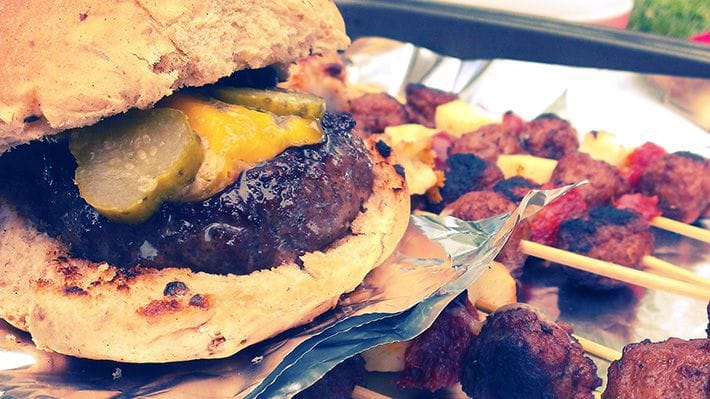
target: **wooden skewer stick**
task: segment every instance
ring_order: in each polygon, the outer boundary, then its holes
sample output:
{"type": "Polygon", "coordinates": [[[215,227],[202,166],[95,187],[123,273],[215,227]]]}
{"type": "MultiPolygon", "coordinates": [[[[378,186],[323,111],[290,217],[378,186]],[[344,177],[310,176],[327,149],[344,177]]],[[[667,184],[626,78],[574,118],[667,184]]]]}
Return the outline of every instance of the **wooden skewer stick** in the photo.
{"type": "Polygon", "coordinates": [[[658,228],[701,241],[706,243],[710,243],[710,230],[680,222],[669,218],[659,216],[654,218],[650,221],[650,225],[658,228]]]}
{"type": "Polygon", "coordinates": [[[590,354],[610,362],[621,359],[622,353],[616,350],[579,336],[575,334],[572,334],[579,342],[585,351],[590,354]]]}
{"type": "Polygon", "coordinates": [[[706,302],[710,300],[710,289],[697,285],[660,276],[650,273],[621,266],[589,257],[524,240],[520,244],[523,252],[529,255],[548,260],[574,268],[614,279],[638,286],[665,291],[699,299],[706,302]]]}
{"type": "Polygon", "coordinates": [[[391,399],[391,398],[373,391],[361,386],[355,386],[352,395],[352,399],[391,399]]]}
{"type": "Polygon", "coordinates": [[[697,283],[710,289],[710,279],[704,277],[674,264],[652,256],[644,256],[641,263],[650,272],[663,276],[692,283],[697,283]]]}

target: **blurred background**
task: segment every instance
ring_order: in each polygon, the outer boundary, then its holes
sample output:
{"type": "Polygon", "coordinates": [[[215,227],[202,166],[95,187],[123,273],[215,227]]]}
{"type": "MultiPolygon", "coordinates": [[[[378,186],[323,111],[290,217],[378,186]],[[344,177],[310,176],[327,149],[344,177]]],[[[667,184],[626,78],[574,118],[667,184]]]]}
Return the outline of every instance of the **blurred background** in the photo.
{"type": "Polygon", "coordinates": [[[710,31],[710,0],[442,0],[444,2],[469,5],[567,20],[609,26],[682,38],[698,37],[701,41],[710,31]]]}

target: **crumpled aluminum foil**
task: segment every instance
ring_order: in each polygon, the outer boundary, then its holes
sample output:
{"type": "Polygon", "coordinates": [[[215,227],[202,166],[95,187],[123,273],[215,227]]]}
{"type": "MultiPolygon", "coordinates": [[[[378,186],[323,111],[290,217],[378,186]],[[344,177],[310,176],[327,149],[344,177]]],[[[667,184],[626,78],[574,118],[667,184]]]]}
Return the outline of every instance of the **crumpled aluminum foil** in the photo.
{"type": "Polygon", "coordinates": [[[2,398],[40,397],[44,398],[83,397],[101,398],[166,397],[214,398],[223,397],[258,399],[289,397],[311,385],[339,363],[367,349],[386,343],[411,339],[429,327],[446,305],[478,278],[501,249],[516,223],[532,214],[571,187],[554,190],[531,192],[510,216],[505,215],[476,222],[465,222],[451,217],[427,216],[412,216],[408,230],[395,252],[384,264],[375,269],[355,291],[343,297],[338,307],[304,327],[289,331],[269,341],[254,346],[228,359],[179,363],[164,365],[134,365],[76,359],[38,351],[30,343],[26,335],[4,324],[0,325],[0,331],[7,338],[0,346],[0,394],[2,398]]]}
{"type": "MultiPolygon", "coordinates": [[[[646,75],[630,72],[553,65],[511,60],[463,60],[438,54],[409,44],[381,38],[364,38],[355,41],[346,55],[349,78],[352,83],[372,87],[378,87],[392,95],[402,97],[407,83],[422,83],[430,87],[457,93],[462,100],[480,107],[494,115],[500,115],[510,110],[528,120],[547,112],[553,112],[570,121],[581,137],[587,132],[595,130],[614,133],[620,145],[636,147],[650,140],[671,152],[685,150],[710,158],[710,134],[667,101],[665,96],[646,75]]],[[[626,344],[647,339],[661,341],[669,337],[692,338],[704,337],[707,324],[706,303],[674,294],[630,286],[623,289],[606,292],[582,290],[571,284],[560,266],[529,259],[519,283],[518,300],[531,304],[553,319],[558,319],[571,325],[578,335],[620,351],[626,344]]],[[[655,237],[655,256],[710,278],[710,245],[653,228],[655,237]]],[[[609,362],[594,357],[601,378],[605,379],[609,362]]],[[[376,388],[391,394],[388,386],[380,384],[376,388]]],[[[710,218],[699,222],[710,229],[710,218]]]]}

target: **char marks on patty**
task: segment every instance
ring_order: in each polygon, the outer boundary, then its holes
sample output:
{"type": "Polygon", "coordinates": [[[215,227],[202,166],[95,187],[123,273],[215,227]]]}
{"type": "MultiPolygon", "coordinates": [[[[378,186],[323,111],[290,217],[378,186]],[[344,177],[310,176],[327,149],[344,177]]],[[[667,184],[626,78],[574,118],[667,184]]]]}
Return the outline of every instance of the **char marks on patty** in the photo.
{"type": "Polygon", "coordinates": [[[0,195],[16,204],[20,212],[36,223],[41,230],[58,237],[71,248],[72,256],[128,267],[137,264],[158,268],[179,265],[198,271],[222,274],[244,274],[294,260],[303,253],[322,249],[349,232],[350,225],[371,193],[373,181],[371,161],[361,140],[350,133],[355,123],[349,116],[327,114],[322,121],[325,140],[321,144],[288,149],[279,155],[244,172],[236,182],[219,194],[202,202],[188,203],[165,203],[148,221],[135,226],[113,222],[105,218],[81,199],[73,178],[76,165],[64,140],[38,142],[20,147],[0,157],[0,195]]]}

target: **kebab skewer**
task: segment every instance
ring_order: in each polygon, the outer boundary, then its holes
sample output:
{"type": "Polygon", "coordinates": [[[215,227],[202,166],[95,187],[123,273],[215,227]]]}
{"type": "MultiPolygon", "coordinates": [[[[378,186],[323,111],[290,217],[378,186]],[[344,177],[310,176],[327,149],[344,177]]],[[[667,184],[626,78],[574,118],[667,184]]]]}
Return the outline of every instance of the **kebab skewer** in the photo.
{"type": "MultiPolygon", "coordinates": [[[[527,155],[501,155],[496,161],[506,178],[514,176],[522,176],[542,184],[553,179],[553,171],[558,167],[558,161],[527,155]]],[[[657,210],[658,204],[658,197],[653,195],[652,187],[644,194],[627,194],[620,197],[638,198],[642,196],[653,203],[654,212],[649,219],[649,225],[704,242],[710,242],[710,230],[674,220],[660,215],[661,211],[657,210]]],[[[694,157],[687,153],[681,155],[675,154],[665,154],[665,160],[660,160],[656,169],[662,169],[668,164],[688,164],[691,174],[696,175],[703,173],[701,167],[692,168],[694,162],[700,163],[700,159],[687,161],[682,157],[694,157]]],[[[648,155],[635,155],[657,151],[654,156],[658,156],[662,149],[648,142],[632,152],[628,157],[633,160],[642,157],[648,157],[648,155]]],[[[580,167],[594,167],[593,171],[599,170],[599,166],[614,173],[613,169],[606,168],[604,164],[598,163],[603,161],[592,162],[583,155],[577,155],[570,158],[581,158],[580,167]]],[[[680,205],[673,205],[678,213],[684,212],[680,208],[685,202],[694,202],[691,207],[700,207],[697,203],[702,201],[684,201],[680,205]]],[[[628,171],[632,169],[640,170],[643,166],[636,165],[637,161],[630,161],[632,165],[627,167],[627,174],[632,174],[628,171]]],[[[651,180],[663,180],[655,177],[647,177],[647,185],[660,185],[651,180]]],[[[662,189],[668,191],[673,190],[673,186],[668,186],[662,189]]],[[[654,173],[649,173],[649,176],[654,176],[654,173]]],[[[569,159],[564,160],[569,163],[569,159]]],[[[690,217],[695,214],[696,210],[690,217]]]]}
{"type": "MultiPolygon", "coordinates": [[[[570,335],[571,329],[568,325],[551,322],[525,304],[510,304],[502,307],[487,318],[485,322],[468,327],[462,322],[462,330],[467,328],[474,333],[462,340],[459,329],[451,330],[451,325],[467,318],[460,315],[465,311],[466,304],[453,302],[429,330],[409,343],[405,351],[405,360],[397,385],[401,388],[412,388],[433,391],[453,387],[460,380],[466,393],[471,397],[508,398],[543,396],[553,398],[591,398],[593,390],[601,384],[594,363],[584,353],[584,349],[576,339],[570,335]]],[[[364,395],[366,391],[358,390],[364,395]]]]}
{"type": "MultiPolygon", "coordinates": [[[[710,287],[710,280],[683,268],[650,255],[652,249],[632,257],[632,249],[640,247],[652,247],[652,237],[648,231],[648,226],[631,215],[617,212],[610,208],[598,208],[594,213],[600,221],[615,221],[622,226],[614,227],[614,223],[596,223],[601,226],[602,234],[610,235],[616,234],[615,241],[602,243],[608,245],[610,254],[605,254],[602,249],[593,250],[593,257],[599,257],[603,260],[624,264],[637,264],[652,272],[663,276],[710,287]],[[628,248],[614,242],[625,242],[631,244],[628,248]],[[625,218],[632,226],[625,226],[625,218]],[[615,253],[622,255],[611,256],[615,253]]],[[[576,189],[540,211],[532,225],[531,240],[541,244],[552,245],[557,244],[558,229],[564,220],[577,217],[586,209],[586,205],[580,193],[576,189]]],[[[528,190],[541,186],[520,176],[515,176],[495,184],[492,189],[512,201],[519,201],[528,190]]],[[[657,212],[654,201],[639,194],[627,194],[615,201],[615,207],[624,210],[629,210],[642,215],[648,220],[657,212]]],[[[592,221],[569,224],[573,234],[590,236],[584,232],[592,229],[597,230],[592,221]]],[[[567,246],[582,247],[573,243],[576,237],[568,237],[567,246]]],[[[586,238],[594,240],[593,237],[586,238]]]]}
{"type": "MultiPolygon", "coordinates": [[[[689,193],[704,189],[710,182],[703,171],[710,166],[707,160],[687,153],[667,154],[659,147],[646,144],[628,156],[630,160],[625,178],[620,170],[603,161],[577,151],[576,131],[567,122],[552,115],[544,115],[526,124],[510,113],[503,117],[503,123],[486,125],[477,131],[465,134],[453,142],[449,150],[437,153],[446,159],[446,183],[441,189],[443,203],[450,203],[468,191],[490,188],[491,182],[501,175],[492,161],[506,156],[501,154],[521,152],[523,146],[536,155],[561,158],[559,162],[549,160],[554,168],[544,179],[562,183],[572,183],[587,179],[591,184],[578,188],[584,202],[570,213],[607,203],[617,197],[620,201],[617,206],[638,210],[640,204],[647,209],[639,209],[643,213],[652,208],[649,219],[656,217],[655,206],[650,207],[637,199],[652,199],[638,194],[626,195],[629,185],[654,187],[664,193],[665,207],[682,217],[694,219],[707,207],[707,200],[700,196],[687,205],[686,210],[678,208],[679,194],[669,193],[672,189],[667,182],[671,177],[679,175],[678,169],[685,171],[690,175],[699,178],[700,183],[693,185],[689,181],[681,198],[689,193]],[[465,157],[482,157],[487,164],[485,172],[476,174],[458,166],[465,163],[474,164],[473,160],[461,161],[465,157]],[[471,181],[477,178],[479,182],[462,188],[458,180],[471,181]]],[[[611,250],[621,255],[616,263],[642,265],[660,274],[710,287],[710,280],[650,255],[650,251],[639,254],[644,249],[635,247],[619,248],[620,244],[611,250]]],[[[618,238],[618,241],[639,244],[639,240],[624,235],[624,228],[608,228],[604,225],[599,234],[611,233],[620,237],[608,237],[606,247],[614,246],[610,238],[618,238]]],[[[652,248],[652,236],[647,232],[648,226],[639,221],[631,233],[644,235],[646,243],[641,242],[641,247],[652,248]]],[[[602,251],[597,251],[597,257],[611,262],[602,251]]],[[[470,202],[489,200],[485,198],[472,198],[470,202]]],[[[586,229],[596,229],[591,223],[587,223],[586,229]]],[[[494,215],[479,215],[471,220],[494,215]]],[[[555,244],[554,239],[546,244],[555,244]]],[[[618,222],[605,225],[623,224],[618,222]]]]}
{"type": "MultiPolygon", "coordinates": [[[[576,213],[568,211],[583,208],[574,204],[580,195],[574,191],[549,205],[549,209],[541,211],[542,220],[533,220],[532,224],[524,221],[517,226],[497,259],[511,269],[514,275],[519,273],[528,254],[585,271],[585,273],[570,273],[576,284],[596,289],[613,289],[624,285],[616,280],[649,288],[663,290],[704,300],[710,299],[710,288],[706,285],[692,284],[633,269],[653,250],[653,238],[642,217],[632,212],[608,207],[595,208],[591,212],[591,220],[577,218],[560,223],[561,239],[557,240],[557,231],[542,231],[540,225],[551,230],[546,218],[565,211],[564,220],[576,213]],[[566,249],[591,255],[586,256],[540,244],[526,239],[532,236],[538,241],[549,240],[552,234],[556,235],[553,243],[561,242],[566,249]]],[[[442,214],[454,216],[466,220],[479,220],[512,211],[516,206],[513,202],[493,191],[473,191],[462,196],[443,210],[442,214]]]]}
{"type": "MultiPolygon", "coordinates": [[[[576,130],[566,121],[553,114],[544,114],[527,123],[511,112],[504,114],[501,124],[486,116],[477,116],[473,107],[456,99],[455,95],[417,85],[407,85],[405,105],[384,93],[371,93],[351,100],[352,112],[364,133],[376,134],[393,130],[393,126],[416,122],[420,128],[431,128],[428,134],[420,129],[415,136],[433,141],[438,163],[442,164],[448,154],[473,153],[486,160],[498,163],[509,178],[509,171],[527,171],[540,176],[556,168],[558,160],[567,165],[565,169],[577,178],[581,174],[594,175],[601,186],[587,189],[591,206],[632,189],[647,195],[658,195],[662,212],[676,220],[659,216],[651,220],[651,225],[710,243],[710,231],[686,224],[695,221],[710,205],[707,193],[710,189],[710,162],[694,154],[685,152],[666,154],[662,148],[649,143],[632,151],[614,144],[609,134],[594,131],[586,136],[580,149],[576,130]],[[581,149],[590,153],[594,159],[577,151],[581,149]]],[[[404,125],[400,131],[414,125],[404,125]]]]}

